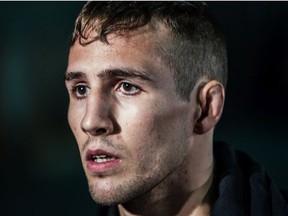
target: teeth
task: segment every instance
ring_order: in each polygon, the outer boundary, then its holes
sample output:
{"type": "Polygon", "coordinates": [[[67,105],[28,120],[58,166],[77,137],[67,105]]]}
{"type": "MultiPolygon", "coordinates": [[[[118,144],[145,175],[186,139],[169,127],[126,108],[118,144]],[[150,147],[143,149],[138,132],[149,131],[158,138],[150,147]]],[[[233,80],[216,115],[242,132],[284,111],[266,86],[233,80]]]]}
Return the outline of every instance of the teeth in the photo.
{"type": "Polygon", "coordinates": [[[108,157],[105,155],[97,155],[95,156],[93,157],[97,159],[102,159],[108,157]]]}
{"type": "Polygon", "coordinates": [[[115,159],[115,158],[104,155],[98,155],[93,157],[94,162],[99,163],[101,163],[111,161],[115,159]]]}

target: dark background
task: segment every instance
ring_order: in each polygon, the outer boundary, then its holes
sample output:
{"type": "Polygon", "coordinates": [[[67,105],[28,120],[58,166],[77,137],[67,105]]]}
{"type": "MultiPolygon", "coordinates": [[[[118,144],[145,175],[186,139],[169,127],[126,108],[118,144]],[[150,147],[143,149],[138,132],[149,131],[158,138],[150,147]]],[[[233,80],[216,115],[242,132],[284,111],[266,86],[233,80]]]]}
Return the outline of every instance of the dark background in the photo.
{"type": "MultiPolygon", "coordinates": [[[[0,215],[48,215],[95,215],[97,207],[90,197],[75,141],[68,127],[66,117],[68,98],[64,84],[63,77],[66,68],[70,36],[74,22],[84,2],[0,2],[0,134],[0,215]]],[[[288,151],[287,135],[288,107],[286,101],[288,97],[288,2],[207,2],[225,32],[228,46],[229,68],[229,78],[224,113],[215,133],[216,140],[224,140],[247,152],[264,165],[277,183],[283,188],[288,189],[287,155],[288,151]]]]}

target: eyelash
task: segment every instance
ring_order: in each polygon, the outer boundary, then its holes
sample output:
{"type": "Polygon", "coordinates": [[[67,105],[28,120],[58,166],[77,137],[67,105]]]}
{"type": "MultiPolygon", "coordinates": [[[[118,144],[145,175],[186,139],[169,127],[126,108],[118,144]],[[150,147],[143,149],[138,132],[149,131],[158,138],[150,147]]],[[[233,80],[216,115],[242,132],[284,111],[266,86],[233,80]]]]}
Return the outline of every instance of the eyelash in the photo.
{"type": "Polygon", "coordinates": [[[130,91],[130,93],[127,91],[122,90],[124,91],[123,94],[129,96],[137,95],[141,93],[142,91],[139,87],[135,85],[128,82],[120,82],[116,90],[119,91],[121,91],[121,87],[122,89],[125,88],[124,85],[127,85],[125,86],[129,88],[133,88],[134,90],[135,91],[131,93],[130,91]]]}
{"type": "Polygon", "coordinates": [[[90,88],[86,85],[82,83],[78,83],[80,84],[75,84],[77,85],[73,86],[71,91],[73,96],[74,96],[78,99],[76,100],[81,100],[85,98],[87,94],[88,95],[90,91],[90,88]],[[86,91],[89,90],[89,92],[79,96],[78,94],[79,94],[78,90],[80,89],[81,86],[83,88],[84,87],[86,91]]]}
{"type": "MultiPolygon", "coordinates": [[[[116,91],[120,92],[125,95],[128,96],[132,96],[140,94],[142,91],[139,87],[128,82],[120,82],[118,86],[116,87],[116,91]],[[122,90],[126,87],[134,89],[133,90],[133,92],[127,92],[130,90],[122,90]],[[127,86],[124,86],[125,85],[127,86]]],[[[74,86],[73,86],[71,91],[73,96],[76,97],[77,100],[81,100],[86,98],[86,96],[90,93],[90,89],[86,84],[82,83],[79,83],[74,86]],[[83,91],[84,89],[82,88],[85,88],[85,93],[83,93],[83,92],[79,94],[79,91],[81,87],[83,91]]]]}

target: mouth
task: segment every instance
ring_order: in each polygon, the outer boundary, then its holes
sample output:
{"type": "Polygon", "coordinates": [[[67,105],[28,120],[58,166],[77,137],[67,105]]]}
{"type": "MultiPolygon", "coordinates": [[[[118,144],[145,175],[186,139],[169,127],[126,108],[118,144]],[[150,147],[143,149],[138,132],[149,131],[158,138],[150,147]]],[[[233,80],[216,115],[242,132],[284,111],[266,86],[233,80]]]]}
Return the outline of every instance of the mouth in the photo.
{"type": "Polygon", "coordinates": [[[116,160],[116,158],[114,157],[109,156],[105,155],[94,155],[93,157],[92,155],[92,160],[97,163],[104,163],[109,161],[116,160]]]}
{"type": "Polygon", "coordinates": [[[100,173],[102,174],[106,172],[111,171],[117,167],[118,167],[120,162],[120,158],[118,156],[108,152],[99,149],[97,150],[89,150],[86,155],[86,163],[88,171],[95,174],[100,173]]]}
{"type": "Polygon", "coordinates": [[[96,150],[89,150],[87,153],[86,160],[89,161],[93,161],[97,163],[104,163],[110,161],[120,159],[117,156],[111,153],[98,149],[96,150]]]}

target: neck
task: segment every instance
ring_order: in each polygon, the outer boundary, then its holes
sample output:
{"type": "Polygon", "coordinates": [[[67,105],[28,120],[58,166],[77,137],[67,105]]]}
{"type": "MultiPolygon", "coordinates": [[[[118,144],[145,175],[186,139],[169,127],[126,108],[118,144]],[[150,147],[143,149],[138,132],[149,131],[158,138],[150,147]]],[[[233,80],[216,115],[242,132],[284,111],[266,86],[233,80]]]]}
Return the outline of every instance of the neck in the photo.
{"type": "Polygon", "coordinates": [[[210,145],[211,152],[207,151],[207,145],[200,143],[200,145],[195,145],[191,151],[178,169],[165,178],[165,179],[149,192],[133,200],[118,206],[119,210],[121,216],[144,215],[154,216],[159,215],[165,215],[170,216],[174,215],[185,216],[193,216],[202,215],[200,216],[210,215],[210,210],[213,200],[213,189],[212,185],[213,175],[213,158],[212,149],[210,145]]]}

